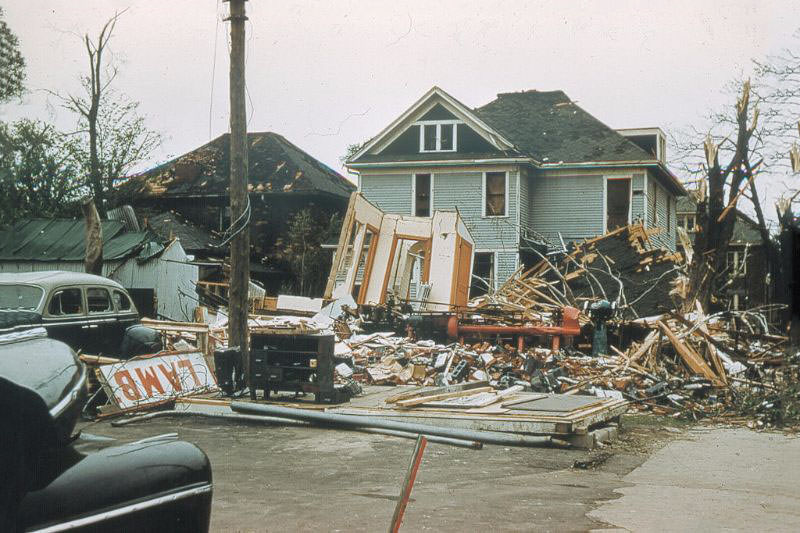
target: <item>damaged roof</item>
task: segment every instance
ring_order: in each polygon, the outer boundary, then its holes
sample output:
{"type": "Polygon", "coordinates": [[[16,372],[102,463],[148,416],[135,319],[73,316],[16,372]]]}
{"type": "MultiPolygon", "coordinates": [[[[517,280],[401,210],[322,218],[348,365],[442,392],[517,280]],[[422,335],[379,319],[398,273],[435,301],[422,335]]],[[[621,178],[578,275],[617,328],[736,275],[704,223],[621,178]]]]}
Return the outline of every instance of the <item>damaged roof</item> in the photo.
{"type": "Polygon", "coordinates": [[[147,227],[165,239],[178,238],[184,250],[189,253],[201,251],[216,251],[222,254],[226,253],[225,249],[218,250],[220,239],[211,232],[200,226],[193,223],[174,211],[165,211],[145,217],[147,227]]]}
{"type": "Polygon", "coordinates": [[[517,149],[542,163],[572,163],[595,162],[650,161],[656,158],[576,105],[563,91],[543,91],[529,90],[520,92],[498,94],[495,100],[474,110],[476,115],[508,138],[517,149]]]}
{"type": "MultiPolygon", "coordinates": [[[[85,222],[81,219],[24,219],[16,223],[10,228],[0,233],[0,261],[83,261],[85,257],[85,222]]],[[[103,246],[103,257],[106,261],[126,258],[136,254],[140,260],[146,260],[159,254],[164,248],[163,241],[150,231],[126,232],[123,222],[114,220],[103,220],[102,224],[103,246]]]]}
{"type": "MultiPolygon", "coordinates": [[[[348,198],[355,188],[352,183],[278,134],[271,132],[248,132],[249,191],[257,193],[322,193],[348,198]]],[[[171,161],[132,177],[118,186],[118,193],[124,198],[227,195],[229,187],[230,149],[230,136],[227,132],[206,144],[171,161]]]]}

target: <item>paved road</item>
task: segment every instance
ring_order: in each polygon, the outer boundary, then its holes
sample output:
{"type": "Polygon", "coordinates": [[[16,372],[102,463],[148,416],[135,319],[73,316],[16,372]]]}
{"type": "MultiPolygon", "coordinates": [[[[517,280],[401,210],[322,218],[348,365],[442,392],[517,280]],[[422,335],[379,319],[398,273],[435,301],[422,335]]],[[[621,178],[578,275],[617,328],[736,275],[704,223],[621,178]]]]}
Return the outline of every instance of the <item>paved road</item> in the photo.
{"type": "Polygon", "coordinates": [[[732,530],[767,531],[800,531],[800,438],[773,433],[757,433],[747,429],[702,428],[689,431],[686,439],[672,441],[622,479],[628,486],[616,490],[623,497],[608,502],[588,514],[589,518],[608,524],[609,529],[618,528],[634,531],[709,531],[732,530]]]}

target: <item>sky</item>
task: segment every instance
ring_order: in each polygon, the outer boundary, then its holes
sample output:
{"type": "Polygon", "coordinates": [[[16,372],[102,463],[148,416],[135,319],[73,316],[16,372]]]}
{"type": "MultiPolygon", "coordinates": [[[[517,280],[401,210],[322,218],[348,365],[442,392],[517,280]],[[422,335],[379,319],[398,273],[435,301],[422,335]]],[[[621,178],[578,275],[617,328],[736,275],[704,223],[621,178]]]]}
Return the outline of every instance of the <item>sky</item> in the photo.
{"type": "MultiPolygon", "coordinates": [[[[248,4],[247,47],[248,131],[275,131],[339,172],[345,173],[340,160],[349,145],[373,137],[435,84],[472,108],[483,105],[502,92],[561,89],[592,115],[614,128],[659,126],[668,131],[703,125],[708,111],[732,104],[730,95],[722,90],[726,82],[749,73],[752,58],[763,58],[789,45],[799,25],[796,0],[710,1],[568,1],[448,1],[249,0],[248,4]]],[[[0,0],[8,25],[17,34],[27,65],[27,94],[22,102],[0,106],[0,119],[41,118],[68,130],[75,119],[44,91],[79,92],[78,77],[89,63],[80,37],[87,32],[95,37],[107,19],[122,10],[110,47],[120,72],[113,85],[138,102],[149,127],[164,134],[164,145],[139,169],[144,169],[191,150],[228,130],[228,25],[223,21],[229,6],[219,0],[30,0],[0,0]]]]}

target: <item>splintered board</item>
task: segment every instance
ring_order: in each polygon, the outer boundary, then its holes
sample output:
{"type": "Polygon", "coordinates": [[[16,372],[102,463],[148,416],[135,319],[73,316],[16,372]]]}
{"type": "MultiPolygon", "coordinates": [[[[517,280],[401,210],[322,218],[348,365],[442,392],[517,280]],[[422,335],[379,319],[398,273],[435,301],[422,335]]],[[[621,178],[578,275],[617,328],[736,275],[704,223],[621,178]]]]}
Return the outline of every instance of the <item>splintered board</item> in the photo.
{"type": "Polygon", "coordinates": [[[429,407],[462,408],[482,407],[501,400],[503,398],[498,396],[493,392],[481,392],[483,393],[474,394],[470,396],[454,397],[436,401],[428,401],[421,405],[429,407]]]}

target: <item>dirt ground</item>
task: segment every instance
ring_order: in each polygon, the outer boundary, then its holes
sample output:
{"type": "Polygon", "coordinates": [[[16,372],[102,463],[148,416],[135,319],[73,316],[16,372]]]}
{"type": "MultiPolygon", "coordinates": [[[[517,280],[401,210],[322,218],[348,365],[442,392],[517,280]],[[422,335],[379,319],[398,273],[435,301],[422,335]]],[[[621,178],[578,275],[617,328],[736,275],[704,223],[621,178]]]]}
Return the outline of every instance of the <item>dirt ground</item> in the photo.
{"type": "MultiPolygon", "coordinates": [[[[382,531],[388,527],[414,445],[414,440],[340,430],[256,425],[195,418],[161,418],[121,427],[112,427],[109,422],[85,423],[81,428],[86,435],[79,446],[86,450],[172,432],[202,448],[211,460],[214,479],[212,531],[382,531]],[[104,441],[96,437],[111,437],[115,441],[104,441]]],[[[479,451],[432,443],[428,445],[404,519],[403,531],[461,531],[492,530],[583,531],[608,527],[585,516],[604,501],[620,497],[613,490],[625,486],[622,478],[668,441],[683,434],[686,428],[672,419],[636,415],[623,417],[623,430],[618,442],[596,451],[509,447],[488,445],[479,451]]]]}

